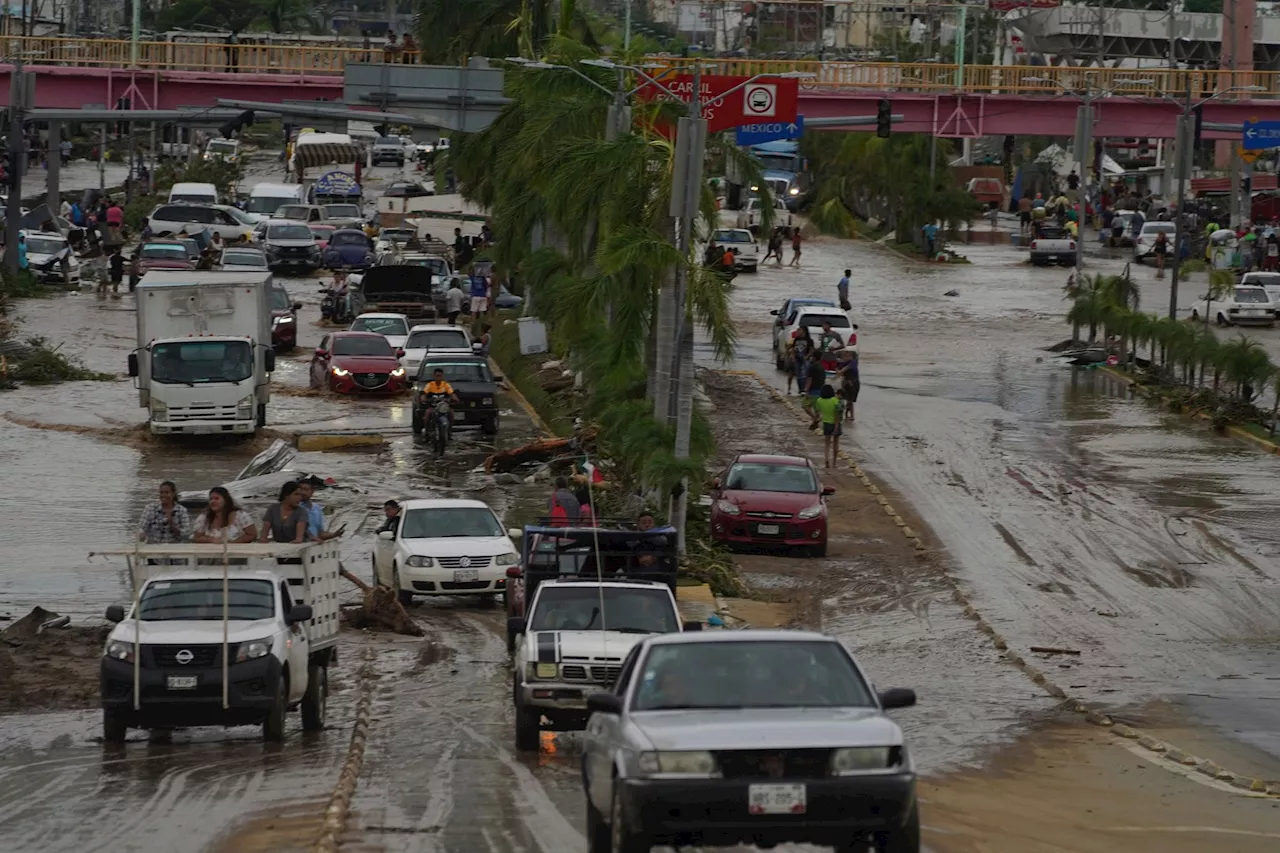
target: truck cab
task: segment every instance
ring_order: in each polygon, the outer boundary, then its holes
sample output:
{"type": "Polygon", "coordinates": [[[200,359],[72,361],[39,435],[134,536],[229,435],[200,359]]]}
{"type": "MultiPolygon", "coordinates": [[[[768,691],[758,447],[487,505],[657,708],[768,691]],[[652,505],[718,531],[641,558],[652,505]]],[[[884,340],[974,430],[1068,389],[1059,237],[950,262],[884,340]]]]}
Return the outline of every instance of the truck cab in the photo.
{"type": "Polygon", "coordinates": [[[700,629],[700,623],[682,624],[672,589],[663,582],[608,575],[596,580],[583,577],[557,578],[538,584],[525,617],[511,619],[516,638],[513,664],[516,749],[537,750],[540,730],[573,731],[585,729],[587,719],[586,698],[590,693],[610,689],[620,670],[622,661],[635,644],[648,635],[700,629]]]}
{"type": "Polygon", "coordinates": [[[283,740],[287,711],[300,708],[304,730],[323,729],[328,688],[327,667],[335,661],[338,626],[337,594],[340,548],[331,542],[300,545],[251,544],[219,545],[178,543],[102,552],[127,559],[134,590],[133,604],[108,606],[105,617],[115,624],[107,638],[101,665],[101,695],[104,742],[123,743],[130,728],[167,729],[201,726],[261,725],[265,741],[283,740]]]}

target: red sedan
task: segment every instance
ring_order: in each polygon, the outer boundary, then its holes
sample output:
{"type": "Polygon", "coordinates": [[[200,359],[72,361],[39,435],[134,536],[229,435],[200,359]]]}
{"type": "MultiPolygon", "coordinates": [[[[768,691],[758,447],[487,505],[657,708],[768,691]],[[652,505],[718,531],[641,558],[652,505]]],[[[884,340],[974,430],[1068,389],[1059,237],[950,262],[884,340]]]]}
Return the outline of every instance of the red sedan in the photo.
{"type": "Polygon", "coordinates": [[[310,388],[325,389],[344,394],[369,393],[401,393],[410,387],[411,379],[399,362],[404,350],[394,350],[381,334],[348,331],[328,334],[323,338],[312,359],[310,370],[310,388]]]}
{"type": "Polygon", "coordinates": [[[335,226],[317,223],[310,223],[308,226],[315,240],[317,247],[323,252],[327,248],[329,241],[336,229],[335,226]]]}
{"type": "Polygon", "coordinates": [[[827,548],[828,514],[825,497],[834,493],[834,488],[822,486],[812,463],[805,457],[748,454],[735,457],[722,477],[715,479],[711,517],[711,534],[714,541],[730,544],[741,543],[768,545],[803,546],[817,556],[825,556],[827,548]]]}

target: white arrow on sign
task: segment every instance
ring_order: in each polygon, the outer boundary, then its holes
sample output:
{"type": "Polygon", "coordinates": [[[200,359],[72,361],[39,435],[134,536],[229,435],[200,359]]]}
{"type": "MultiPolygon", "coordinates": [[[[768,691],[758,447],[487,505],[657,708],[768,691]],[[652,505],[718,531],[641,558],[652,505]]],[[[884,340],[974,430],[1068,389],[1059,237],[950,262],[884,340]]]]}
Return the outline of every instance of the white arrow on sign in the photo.
{"type": "Polygon", "coordinates": [[[798,129],[796,123],[789,123],[787,126],[788,132],[795,133],[798,129]]]}
{"type": "Polygon", "coordinates": [[[1245,132],[1245,136],[1251,139],[1256,136],[1256,132],[1254,128],[1248,128],[1245,132]]]}

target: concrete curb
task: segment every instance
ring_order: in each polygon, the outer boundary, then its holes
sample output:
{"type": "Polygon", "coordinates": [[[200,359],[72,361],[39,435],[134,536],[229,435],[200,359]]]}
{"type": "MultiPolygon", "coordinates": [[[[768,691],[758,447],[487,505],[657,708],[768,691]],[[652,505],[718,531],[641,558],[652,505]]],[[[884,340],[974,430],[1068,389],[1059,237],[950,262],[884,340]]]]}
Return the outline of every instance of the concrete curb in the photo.
{"type": "Polygon", "coordinates": [[[357,785],[365,754],[373,700],[373,666],[376,656],[372,647],[368,647],[365,652],[363,665],[359,673],[359,697],[356,707],[356,717],[346,758],[339,779],[332,792],[324,814],[322,831],[312,846],[313,853],[337,853],[349,817],[351,800],[357,785]]]}
{"type": "Polygon", "coordinates": [[[553,437],[557,435],[549,427],[544,420],[519,390],[513,382],[508,379],[509,373],[490,356],[489,360],[492,371],[503,376],[505,386],[502,390],[513,397],[517,403],[531,419],[538,430],[548,437],[553,437]]]}
{"type": "MultiPolygon", "coordinates": [[[[1212,762],[1193,756],[1127,725],[1117,724],[1106,714],[1091,708],[1082,700],[1073,697],[1020,655],[1009,649],[1008,642],[974,607],[959,582],[944,565],[940,565],[941,573],[952,589],[952,596],[965,617],[973,621],[980,632],[988,636],[996,649],[1004,652],[1004,658],[1049,695],[1065,702],[1089,724],[1110,729],[1118,736],[1132,741],[1145,750],[1175,760],[1217,780],[1227,782],[1245,792],[1280,798],[1280,782],[1240,776],[1222,768],[1212,762]]],[[[841,449],[839,456],[851,465],[853,472],[883,509],[898,522],[903,521],[888,500],[849,454],[841,449]]],[[[808,416],[754,371],[720,371],[725,374],[751,377],[794,413],[807,420],[808,416]]],[[[903,522],[898,528],[915,546],[918,556],[925,556],[926,547],[919,535],[903,522]]],[[[1126,379],[1124,375],[1103,367],[1110,373],[1126,379]]]]}

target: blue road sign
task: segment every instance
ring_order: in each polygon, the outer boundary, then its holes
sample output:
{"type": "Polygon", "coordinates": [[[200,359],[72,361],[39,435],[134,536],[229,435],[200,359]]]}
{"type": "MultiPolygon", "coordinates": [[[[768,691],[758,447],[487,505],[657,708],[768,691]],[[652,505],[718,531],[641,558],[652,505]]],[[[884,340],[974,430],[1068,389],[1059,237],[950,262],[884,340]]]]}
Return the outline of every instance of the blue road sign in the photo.
{"type": "Polygon", "coordinates": [[[1247,121],[1243,123],[1241,147],[1245,150],[1262,150],[1280,147],[1280,121],[1247,121]]]}
{"type": "Polygon", "coordinates": [[[753,124],[740,126],[736,129],[736,141],[739,146],[751,146],[773,141],[798,139],[802,136],[804,127],[804,116],[798,114],[794,122],[777,122],[753,124]]]}

